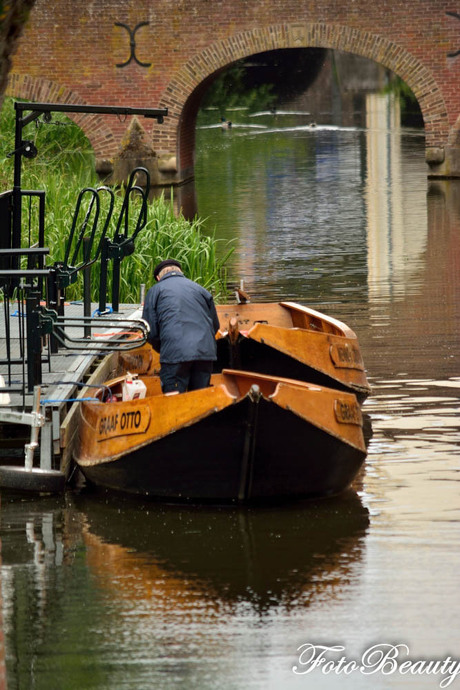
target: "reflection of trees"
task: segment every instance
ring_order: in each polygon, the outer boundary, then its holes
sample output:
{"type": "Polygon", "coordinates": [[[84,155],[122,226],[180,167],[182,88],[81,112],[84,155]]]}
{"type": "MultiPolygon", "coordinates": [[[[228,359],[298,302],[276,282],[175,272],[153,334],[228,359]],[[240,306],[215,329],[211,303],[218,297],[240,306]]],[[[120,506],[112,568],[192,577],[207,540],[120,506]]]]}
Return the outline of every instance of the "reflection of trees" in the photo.
{"type": "MultiPolygon", "coordinates": [[[[233,107],[246,107],[250,112],[269,109],[282,102],[293,98],[306,91],[317,76],[323,65],[325,50],[315,48],[303,49],[281,49],[256,54],[238,61],[220,73],[209,88],[202,101],[201,108],[218,108],[221,116],[225,115],[227,109],[233,107]]],[[[199,120],[203,123],[203,113],[199,120]]]]}
{"type": "Polygon", "coordinates": [[[264,130],[235,130],[229,138],[214,130],[199,131],[197,139],[201,150],[196,173],[203,182],[198,188],[198,209],[210,228],[217,224],[218,236],[226,239],[237,238],[237,249],[230,262],[236,281],[244,277],[253,299],[276,299],[275,290],[282,298],[309,301],[313,297],[322,299],[336,290],[337,278],[347,281],[347,290],[361,291],[366,288],[367,273],[363,216],[361,152],[364,142],[362,133],[332,131],[317,129],[304,131],[309,119],[296,116],[279,117],[275,115],[263,120],[264,130]]]}
{"type": "Polygon", "coordinates": [[[2,495],[1,533],[2,541],[2,566],[1,570],[7,676],[9,690],[18,688],[61,687],[70,690],[97,686],[98,667],[84,667],[78,655],[83,643],[87,649],[96,641],[87,621],[97,618],[99,608],[97,598],[86,582],[86,567],[78,553],[78,544],[81,540],[81,535],[62,498],[14,499],[8,503],[2,495]]]}
{"type": "Polygon", "coordinates": [[[417,100],[409,86],[397,75],[392,74],[390,82],[383,91],[385,93],[395,94],[399,101],[401,117],[401,125],[407,127],[423,127],[423,117],[417,100]]]}
{"type": "MultiPolygon", "coordinates": [[[[371,311],[376,324],[372,330],[355,322],[354,327],[360,335],[360,342],[367,367],[374,374],[388,376],[390,372],[405,372],[407,376],[443,380],[459,374],[457,366],[460,316],[460,226],[459,181],[430,181],[426,197],[427,211],[427,230],[424,249],[413,262],[411,271],[402,271],[392,276],[390,286],[392,291],[374,300],[371,311]]],[[[406,215],[402,230],[408,233],[409,223],[415,224],[420,217],[419,210],[413,205],[409,208],[414,220],[406,215]]],[[[419,236],[423,238],[425,234],[419,220],[419,236]]],[[[406,266],[411,267],[410,256],[406,252],[406,266]]]]}
{"type": "Polygon", "coordinates": [[[246,85],[258,88],[265,83],[273,83],[273,88],[276,95],[278,104],[294,99],[308,89],[314,81],[323,67],[327,50],[320,48],[288,48],[259,53],[246,58],[242,62],[246,70],[246,85]]]}
{"type": "Polygon", "coordinates": [[[246,108],[249,112],[271,108],[276,101],[276,96],[272,93],[273,87],[272,83],[263,84],[257,87],[248,87],[245,80],[245,69],[241,61],[224,71],[217,77],[203,97],[201,104],[201,111],[198,118],[198,123],[202,124],[208,121],[215,121],[215,116],[203,113],[203,109],[210,108],[217,108],[221,117],[225,116],[227,109],[234,107],[246,108]]]}

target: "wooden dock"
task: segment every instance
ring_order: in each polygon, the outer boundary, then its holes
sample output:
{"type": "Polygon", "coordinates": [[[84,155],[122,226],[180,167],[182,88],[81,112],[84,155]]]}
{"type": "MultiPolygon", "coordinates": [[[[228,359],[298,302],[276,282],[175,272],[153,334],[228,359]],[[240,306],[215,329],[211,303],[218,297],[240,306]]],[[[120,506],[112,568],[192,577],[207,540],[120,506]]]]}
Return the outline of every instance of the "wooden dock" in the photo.
{"type": "MultiPolygon", "coordinates": [[[[141,318],[142,312],[140,304],[120,305],[118,312],[105,315],[95,319],[96,323],[88,336],[88,327],[83,324],[83,304],[78,302],[65,305],[65,317],[72,325],[65,330],[69,340],[65,347],[60,347],[53,353],[48,336],[42,349],[41,381],[32,392],[27,390],[26,381],[27,372],[24,333],[25,315],[20,313],[17,302],[11,301],[0,319],[0,372],[4,385],[0,390],[0,466],[8,466],[13,462],[27,465],[27,448],[36,433],[38,447],[33,453],[33,469],[38,468],[43,473],[61,472],[68,479],[71,469],[72,445],[75,441],[77,399],[92,397],[92,386],[110,377],[117,367],[117,352],[111,349],[110,340],[126,333],[127,322],[141,318]],[[89,344],[77,342],[86,338],[89,344]],[[21,447],[24,452],[21,459],[21,447]]],[[[95,313],[98,305],[93,304],[91,314],[95,313]]],[[[0,487],[3,485],[0,471],[0,487]]]]}
{"type": "MultiPolygon", "coordinates": [[[[86,187],[79,192],[69,230],[62,228],[65,244],[64,255],[50,263],[50,248],[46,245],[45,190],[24,190],[21,185],[22,157],[30,157],[31,150],[22,139],[23,128],[42,116],[47,122],[52,112],[96,113],[117,115],[137,114],[156,118],[159,123],[168,112],[164,109],[141,109],[99,105],[74,105],[54,103],[15,104],[14,187],[0,193],[0,298],[3,308],[0,313],[0,489],[15,484],[14,470],[8,473],[6,462],[8,451],[24,442],[24,470],[37,475],[37,484],[41,474],[57,472],[62,477],[68,466],[61,439],[68,439],[70,431],[63,434],[61,427],[75,399],[82,396],[82,386],[112,350],[131,349],[135,339],[131,331],[130,344],[108,335],[103,331],[130,329],[139,333],[138,345],[144,343],[148,334],[145,325],[133,322],[141,317],[139,305],[119,305],[121,262],[133,253],[136,239],[147,223],[148,198],[150,191],[150,174],[146,168],[137,166],[131,172],[124,189],[122,206],[115,204],[115,190],[104,185],[95,188],[86,187]],[[63,304],[67,288],[77,282],[80,275],[82,303],[63,304]],[[99,270],[99,303],[91,306],[91,273],[97,266],[99,270]],[[108,298],[115,313],[102,317],[92,317],[98,308],[105,313],[108,298]],[[124,320],[125,326],[112,325],[115,319],[124,320]]],[[[20,483],[21,466],[14,465],[20,483]]]]}

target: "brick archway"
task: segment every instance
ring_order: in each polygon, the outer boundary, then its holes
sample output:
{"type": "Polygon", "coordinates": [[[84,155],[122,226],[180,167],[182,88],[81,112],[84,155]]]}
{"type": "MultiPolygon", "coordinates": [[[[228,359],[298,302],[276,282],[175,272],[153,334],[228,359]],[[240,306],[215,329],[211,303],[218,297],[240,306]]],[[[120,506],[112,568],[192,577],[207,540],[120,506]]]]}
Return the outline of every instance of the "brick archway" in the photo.
{"type": "MultiPolygon", "coordinates": [[[[8,93],[31,98],[39,91],[42,99],[75,99],[78,103],[114,105],[123,104],[141,107],[168,107],[170,115],[163,124],[141,121],[152,167],[158,166],[157,184],[179,184],[193,174],[194,126],[201,95],[219,71],[241,58],[271,50],[298,48],[335,49],[372,60],[391,70],[410,86],[420,104],[425,124],[427,171],[430,177],[460,177],[460,22],[448,0],[434,0],[428,6],[425,0],[388,0],[384,3],[370,3],[366,0],[340,3],[335,0],[313,0],[305,4],[292,0],[264,0],[263,4],[239,0],[224,2],[199,0],[189,3],[172,0],[106,0],[103,13],[95,13],[92,3],[81,0],[61,0],[57,3],[35,0],[29,20],[13,56],[8,93]]],[[[93,145],[97,161],[115,166],[118,153],[125,148],[131,121],[118,121],[103,118],[81,121],[93,145]]]]}
{"type": "Polygon", "coordinates": [[[179,175],[184,179],[193,175],[194,144],[196,115],[202,95],[216,74],[240,59],[261,52],[286,48],[328,48],[356,54],[385,66],[396,74],[410,87],[418,101],[424,119],[427,153],[428,160],[430,151],[436,151],[440,141],[447,141],[449,137],[456,140],[459,136],[454,131],[460,123],[460,118],[451,132],[445,103],[441,90],[428,67],[401,46],[378,35],[341,25],[313,23],[296,23],[270,26],[236,34],[228,39],[215,42],[187,62],[172,78],[160,101],[160,107],[168,107],[169,115],[165,128],[154,138],[154,146],[176,148],[179,175]]]}
{"type": "MultiPolygon", "coordinates": [[[[6,93],[16,98],[38,102],[82,104],[82,99],[71,90],[47,79],[32,77],[24,75],[11,74],[6,93]]],[[[118,146],[116,138],[108,123],[108,120],[96,114],[75,114],[69,113],[68,116],[83,130],[93,149],[102,158],[112,156],[118,146]]]]}

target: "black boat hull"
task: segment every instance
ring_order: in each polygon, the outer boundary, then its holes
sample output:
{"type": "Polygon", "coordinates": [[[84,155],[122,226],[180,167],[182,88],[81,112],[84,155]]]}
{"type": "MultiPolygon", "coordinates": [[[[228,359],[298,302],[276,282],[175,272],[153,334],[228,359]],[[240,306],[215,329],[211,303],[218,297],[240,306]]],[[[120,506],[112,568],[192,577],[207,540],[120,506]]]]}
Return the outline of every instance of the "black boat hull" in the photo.
{"type": "Polygon", "coordinates": [[[356,475],[365,458],[365,452],[318,428],[288,410],[282,409],[263,398],[255,402],[248,398],[166,436],[131,450],[124,456],[80,466],[88,481],[101,487],[159,499],[216,501],[221,502],[244,502],[284,498],[329,496],[340,493],[348,486],[356,475]]]}

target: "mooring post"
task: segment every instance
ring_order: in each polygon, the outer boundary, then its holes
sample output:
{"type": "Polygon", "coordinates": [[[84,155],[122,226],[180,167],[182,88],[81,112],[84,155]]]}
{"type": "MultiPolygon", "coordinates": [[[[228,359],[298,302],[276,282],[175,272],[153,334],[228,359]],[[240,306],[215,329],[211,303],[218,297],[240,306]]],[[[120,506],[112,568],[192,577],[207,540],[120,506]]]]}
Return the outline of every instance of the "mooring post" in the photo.
{"type": "Polygon", "coordinates": [[[40,317],[39,313],[40,303],[40,293],[31,290],[26,297],[26,301],[27,323],[26,327],[27,349],[27,388],[29,393],[33,391],[35,386],[42,384],[41,355],[42,347],[41,340],[40,317]]]}
{"type": "MultiPolygon", "coordinates": [[[[91,317],[91,264],[89,264],[90,258],[90,254],[92,243],[92,237],[83,237],[83,252],[84,262],[87,264],[83,270],[83,299],[84,317],[91,317]]],[[[91,327],[85,324],[84,329],[84,338],[90,338],[91,334],[91,327]]]]}

